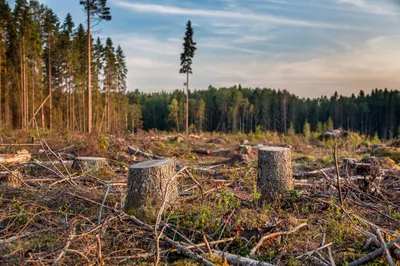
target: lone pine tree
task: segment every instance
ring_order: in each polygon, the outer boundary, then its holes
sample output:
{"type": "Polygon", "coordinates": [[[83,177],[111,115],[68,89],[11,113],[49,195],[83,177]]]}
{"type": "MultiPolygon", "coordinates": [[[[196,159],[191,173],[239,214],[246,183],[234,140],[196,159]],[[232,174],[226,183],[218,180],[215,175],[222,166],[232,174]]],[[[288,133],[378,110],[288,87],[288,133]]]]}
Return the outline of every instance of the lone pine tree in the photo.
{"type": "Polygon", "coordinates": [[[185,82],[186,88],[186,133],[188,136],[189,132],[189,95],[188,97],[189,91],[189,74],[192,74],[192,69],[191,67],[192,63],[192,59],[194,56],[196,49],[196,44],[193,40],[193,36],[194,32],[191,23],[190,19],[187,23],[183,46],[184,50],[182,54],[181,55],[181,66],[180,73],[185,74],[186,74],[186,84],[185,82]]]}
{"type": "Polygon", "coordinates": [[[92,129],[92,104],[91,81],[91,19],[93,19],[97,22],[104,20],[108,21],[111,20],[110,8],[106,6],[107,0],[80,0],[80,4],[84,6],[84,9],[87,16],[87,62],[88,66],[87,71],[88,71],[87,76],[87,82],[88,104],[88,133],[91,133],[92,129]]]}

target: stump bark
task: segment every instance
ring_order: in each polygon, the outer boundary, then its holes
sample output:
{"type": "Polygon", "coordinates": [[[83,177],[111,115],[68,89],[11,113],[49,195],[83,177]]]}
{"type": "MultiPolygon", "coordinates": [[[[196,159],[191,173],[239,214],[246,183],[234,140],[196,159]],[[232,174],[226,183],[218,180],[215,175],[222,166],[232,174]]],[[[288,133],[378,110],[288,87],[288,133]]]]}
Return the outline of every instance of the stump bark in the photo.
{"type": "Polygon", "coordinates": [[[100,157],[75,157],[74,160],[72,167],[76,169],[82,170],[84,172],[97,171],[101,169],[105,166],[107,162],[106,158],[100,157]]]}
{"type": "Polygon", "coordinates": [[[131,166],[129,171],[128,185],[125,206],[125,211],[129,214],[136,216],[138,218],[148,222],[154,221],[157,215],[158,211],[164,200],[167,202],[167,206],[178,198],[178,182],[174,179],[175,173],[175,164],[173,160],[169,159],[164,159],[162,160],[155,160],[138,163],[131,166]]]}
{"type": "Polygon", "coordinates": [[[258,163],[259,169],[259,173],[257,183],[257,187],[261,194],[260,202],[273,200],[276,196],[284,194],[288,190],[292,190],[294,187],[291,158],[291,151],[289,148],[277,147],[264,147],[259,149],[259,159],[258,163]]]}

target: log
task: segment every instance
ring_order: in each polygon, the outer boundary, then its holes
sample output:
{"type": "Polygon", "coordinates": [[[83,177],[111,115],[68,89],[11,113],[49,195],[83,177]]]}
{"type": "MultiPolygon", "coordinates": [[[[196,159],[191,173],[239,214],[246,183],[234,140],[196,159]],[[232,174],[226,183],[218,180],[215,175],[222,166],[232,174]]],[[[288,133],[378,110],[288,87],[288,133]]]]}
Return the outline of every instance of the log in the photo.
{"type": "Polygon", "coordinates": [[[199,148],[197,149],[192,149],[191,152],[198,154],[209,155],[211,154],[211,150],[210,150],[206,148],[199,148]]]}
{"type": "Polygon", "coordinates": [[[228,157],[231,153],[232,155],[233,150],[227,149],[222,149],[218,150],[212,150],[211,153],[212,156],[217,156],[228,157]]]}
{"type": "Polygon", "coordinates": [[[169,159],[164,159],[162,160],[155,160],[143,162],[130,166],[129,173],[125,207],[126,212],[146,221],[154,221],[157,215],[158,209],[162,204],[164,200],[165,191],[168,189],[167,198],[165,199],[168,204],[176,200],[178,196],[178,184],[176,180],[171,180],[175,174],[175,164],[173,160],[169,159]]]}
{"type": "Polygon", "coordinates": [[[294,187],[292,172],[291,151],[289,148],[279,147],[264,147],[259,150],[258,162],[259,172],[257,182],[257,186],[261,194],[260,202],[273,200],[278,195],[282,195],[288,190],[292,190],[294,187]]]}
{"type": "Polygon", "coordinates": [[[81,170],[84,172],[97,171],[103,168],[107,163],[107,162],[106,158],[102,157],[75,157],[73,163],[72,168],[81,170]]]}
{"type": "Polygon", "coordinates": [[[18,154],[0,154],[0,163],[3,164],[9,164],[26,162],[30,161],[31,157],[31,154],[26,150],[21,150],[16,153],[18,154]]]}

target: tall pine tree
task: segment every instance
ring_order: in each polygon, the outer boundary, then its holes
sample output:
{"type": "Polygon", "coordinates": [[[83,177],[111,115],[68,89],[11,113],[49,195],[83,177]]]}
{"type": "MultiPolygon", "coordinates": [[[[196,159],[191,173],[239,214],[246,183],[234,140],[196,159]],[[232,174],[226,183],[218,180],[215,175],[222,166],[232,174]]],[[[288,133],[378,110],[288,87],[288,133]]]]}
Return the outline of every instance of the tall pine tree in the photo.
{"type": "Polygon", "coordinates": [[[196,44],[193,40],[194,31],[193,30],[190,19],[187,23],[186,27],[186,31],[184,39],[183,48],[183,53],[181,53],[181,68],[179,72],[182,74],[186,74],[186,84],[185,82],[186,88],[186,135],[189,135],[189,74],[193,73],[191,68],[192,62],[196,49],[196,44]]]}
{"type": "Polygon", "coordinates": [[[88,128],[87,126],[88,133],[92,133],[92,100],[91,71],[91,32],[92,18],[99,23],[102,19],[107,21],[111,20],[110,8],[106,6],[107,0],[80,0],[80,4],[84,6],[84,9],[86,13],[87,19],[87,82],[88,104],[88,128]]]}

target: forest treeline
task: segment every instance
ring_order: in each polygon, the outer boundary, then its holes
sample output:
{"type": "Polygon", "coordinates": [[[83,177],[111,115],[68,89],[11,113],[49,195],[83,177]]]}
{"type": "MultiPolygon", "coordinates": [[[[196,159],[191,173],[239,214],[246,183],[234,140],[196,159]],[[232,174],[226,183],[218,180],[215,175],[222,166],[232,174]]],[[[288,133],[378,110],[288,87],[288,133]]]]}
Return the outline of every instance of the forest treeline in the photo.
{"type": "MultiPolygon", "coordinates": [[[[361,90],[357,96],[353,94],[349,97],[341,96],[336,93],[330,97],[324,96],[312,99],[301,98],[284,90],[277,90],[265,88],[243,88],[239,85],[228,88],[215,88],[211,86],[206,90],[198,90],[190,93],[189,110],[189,117],[192,128],[197,130],[242,133],[255,132],[257,128],[262,131],[267,130],[287,133],[291,131],[301,134],[306,126],[315,132],[322,132],[329,129],[338,128],[345,130],[350,130],[373,136],[377,134],[384,139],[400,136],[400,106],[400,92],[396,90],[382,90],[374,89],[368,94],[361,90]]],[[[136,105],[141,111],[142,125],[144,129],[176,130],[181,131],[184,127],[184,110],[185,94],[179,90],[169,93],[165,92],[159,93],[142,93],[137,90],[126,94],[130,105],[136,105]]]]}
{"type": "MultiPolygon", "coordinates": [[[[127,68],[125,56],[121,47],[113,44],[112,40],[108,38],[103,42],[98,38],[92,41],[93,37],[90,33],[91,56],[88,57],[88,31],[83,24],[75,25],[70,13],[61,21],[52,10],[35,0],[16,0],[12,9],[6,0],[0,0],[0,121],[1,127],[11,129],[28,129],[36,126],[51,129],[61,128],[86,132],[89,127],[88,119],[96,130],[113,132],[126,127],[127,110],[126,85],[127,68]],[[91,75],[88,74],[88,67],[91,62],[91,75]],[[87,86],[89,76],[92,85],[87,86]],[[91,94],[87,94],[89,86],[91,94]]],[[[91,8],[88,12],[88,21],[97,22],[103,18],[112,19],[104,2],[80,1],[87,11],[85,4],[90,3],[91,8]]]]}
{"type": "MultiPolygon", "coordinates": [[[[128,92],[126,83],[127,73],[126,61],[122,48],[114,45],[110,38],[91,40],[91,57],[88,57],[88,32],[83,23],[75,25],[70,13],[61,21],[52,10],[35,0],[16,0],[12,9],[6,0],[0,0],[0,127],[6,129],[26,129],[37,127],[48,129],[64,129],[84,132],[88,132],[88,102],[91,102],[93,113],[91,120],[94,131],[109,132],[135,131],[142,129],[176,130],[183,133],[185,129],[185,107],[186,97],[183,91],[177,90],[173,92],[145,93],[138,90],[128,92]],[[89,59],[91,63],[91,96],[92,101],[88,101],[88,63],[89,59]]],[[[346,97],[335,94],[330,97],[325,96],[313,99],[301,98],[285,90],[243,88],[239,85],[228,88],[215,88],[211,86],[205,90],[196,90],[189,93],[189,122],[192,130],[199,131],[237,132],[247,133],[259,130],[300,133],[308,126],[312,131],[321,132],[327,129],[338,128],[355,131],[369,135],[377,134],[384,139],[400,136],[400,92],[374,89],[368,95],[362,91],[357,95],[346,97]]]]}

